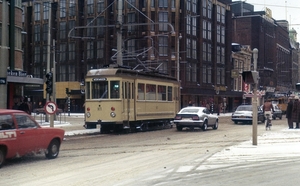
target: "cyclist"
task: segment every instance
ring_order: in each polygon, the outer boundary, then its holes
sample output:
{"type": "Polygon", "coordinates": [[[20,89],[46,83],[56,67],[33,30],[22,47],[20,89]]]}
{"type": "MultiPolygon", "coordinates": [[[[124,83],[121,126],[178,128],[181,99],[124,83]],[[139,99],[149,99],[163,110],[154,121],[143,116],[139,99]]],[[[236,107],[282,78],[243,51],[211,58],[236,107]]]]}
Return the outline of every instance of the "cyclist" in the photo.
{"type": "Polygon", "coordinates": [[[269,119],[270,123],[266,127],[272,126],[271,121],[272,116],[272,112],[274,112],[274,108],[272,102],[271,104],[270,100],[266,100],[263,106],[263,109],[264,115],[268,122],[269,119]]]}

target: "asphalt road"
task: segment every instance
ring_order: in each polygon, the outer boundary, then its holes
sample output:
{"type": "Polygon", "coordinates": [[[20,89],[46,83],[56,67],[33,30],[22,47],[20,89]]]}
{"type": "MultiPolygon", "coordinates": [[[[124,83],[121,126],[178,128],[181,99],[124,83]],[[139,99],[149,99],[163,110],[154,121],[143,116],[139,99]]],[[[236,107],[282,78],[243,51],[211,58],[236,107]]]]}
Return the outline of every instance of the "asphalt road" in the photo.
{"type": "MultiPolygon", "coordinates": [[[[185,130],[178,132],[175,128],[155,131],[119,135],[113,134],[93,134],[81,136],[71,136],[66,138],[62,145],[59,157],[53,160],[46,160],[43,154],[10,161],[0,170],[0,185],[66,185],[70,186],[97,185],[139,186],[168,185],[237,185],[296,185],[300,180],[298,176],[300,154],[277,153],[266,156],[262,153],[251,154],[253,147],[249,146],[250,151],[242,154],[237,152],[235,146],[252,140],[252,125],[234,124],[227,118],[220,118],[219,129],[215,130],[210,129],[206,131],[198,130],[185,130]]],[[[271,131],[266,131],[262,123],[258,125],[258,135],[263,136],[269,133],[281,132],[287,125],[285,120],[275,120],[271,131]]],[[[259,138],[258,145],[265,143],[272,143],[272,138],[268,140],[259,138]]],[[[299,145],[299,138],[294,138],[295,142],[299,145]]]]}

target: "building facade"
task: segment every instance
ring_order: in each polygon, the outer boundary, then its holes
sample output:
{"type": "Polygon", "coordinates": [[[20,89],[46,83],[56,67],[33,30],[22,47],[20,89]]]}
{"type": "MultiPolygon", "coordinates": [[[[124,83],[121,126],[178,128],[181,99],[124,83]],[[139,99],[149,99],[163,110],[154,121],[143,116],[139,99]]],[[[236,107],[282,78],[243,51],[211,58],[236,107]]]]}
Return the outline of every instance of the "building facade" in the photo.
{"type": "Polygon", "coordinates": [[[88,0],[67,0],[61,1],[55,0],[50,2],[40,1],[23,1],[23,8],[24,13],[23,28],[28,33],[25,44],[24,63],[26,69],[36,77],[44,77],[47,72],[48,58],[47,54],[49,44],[48,40],[49,30],[51,37],[51,68],[53,68],[53,61],[55,61],[56,75],[56,97],[59,108],[64,107],[67,95],[65,88],[71,90],[69,95],[74,106],[72,111],[80,111],[84,101],[83,86],[84,77],[89,69],[98,68],[114,63],[118,63],[120,51],[118,49],[120,35],[122,39],[122,65],[137,69],[141,68],[154,69],[178,78],[181,82],[181,107],[187,106],[190,100],[197,105],[213,104],[217,105],[226,102],[228,110],[232,110],[234,101],[242,97],[242,93],[234,90],[231,75],[233,64],[231,60],[231,17],[230,0],[221,0],[217,1],[207,0],[198,1],[194,0],[164,0],[140,1],[134,0],[124,1],[120,10],[118,1],[108,0],[104,1],[88,0]],[[121,14],[121,18],[117,15],[121,14]]]}

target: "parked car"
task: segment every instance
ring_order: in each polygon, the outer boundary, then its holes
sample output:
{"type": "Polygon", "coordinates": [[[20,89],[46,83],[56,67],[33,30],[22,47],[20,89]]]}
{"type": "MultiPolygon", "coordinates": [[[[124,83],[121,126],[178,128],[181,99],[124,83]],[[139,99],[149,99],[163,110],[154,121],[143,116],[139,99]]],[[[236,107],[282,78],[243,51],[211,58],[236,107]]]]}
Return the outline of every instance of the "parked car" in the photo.
{"type": "Polygon", "coordinates": [[[18,110],[0,109],[0,167],[4,164],[5,160],[34,154],[45,153],[45,156],[49,159],[53,159],[57,157],[59,153],[60,146],[63,140],[64,136],[64,130],[56,128],[43,128],[35,121],[33,117],[22,111],[18,110]]]}
{"type": "MultiPolygon", "coordinates": [[[[283,112],[282,111],[278,106],[277,104],[273,104],[274,112],[272,114],[272,119],[275,120],[276,120],[276,118],[282,119],[283,112]]],[[[263,106],[263,104],[261,107],[262,110],[263,106]]]]}
{"type": "MultiPolygon", "coordinates": [[[[240,122],[243,123],[252,123],[253,119],[252,120],[253,114],[253,109],[252,105],[241,105],[237,107],[237,109],[233,113],[231,119],[232,117],[232,121],[236,124],[240,122]]],[[[264,123],[265,119],[262,109],[259,107],[257,107],[258,111],[257,115],[258,121],[264,123]]]]}
{"type": "Polygon", "coordinates": [[[185,127],[192,129],[196,128],[194,127],[200,128],[204,131],[206,131],[208,127],[211,127],[216,130],[218,127],[218,116],[211,114],[209,110],[205,107],[198,107],[190,106],[182,109],[177,113],[174,119],[174,124],[176,124],[177,130],[180,131],[185,127]]]}

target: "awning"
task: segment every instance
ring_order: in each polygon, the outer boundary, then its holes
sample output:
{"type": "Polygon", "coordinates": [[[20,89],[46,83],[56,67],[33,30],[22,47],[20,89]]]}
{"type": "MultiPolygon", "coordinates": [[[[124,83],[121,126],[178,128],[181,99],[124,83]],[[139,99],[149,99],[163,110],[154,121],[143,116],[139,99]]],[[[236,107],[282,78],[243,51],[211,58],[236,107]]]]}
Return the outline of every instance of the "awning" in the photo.
{"type": "Polygon", "coordinates": [[[8,83],[12,82],[15,83],[30,84],[37,84],[41,85],[44,84],[44,80],[40,78],[35,78],[29,77],[25,76],[27,77],[15,76],[7,76],[7,81],[8,83]]]}

